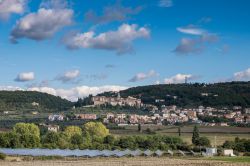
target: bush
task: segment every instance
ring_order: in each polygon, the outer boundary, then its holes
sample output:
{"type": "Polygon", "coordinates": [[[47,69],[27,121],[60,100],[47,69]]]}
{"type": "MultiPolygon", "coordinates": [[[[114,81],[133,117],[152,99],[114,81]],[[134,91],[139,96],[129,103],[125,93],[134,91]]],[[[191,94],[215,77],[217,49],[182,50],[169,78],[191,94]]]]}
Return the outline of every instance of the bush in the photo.
{"type": "Polygon", "coordinates": [[[250,152],[246,152],[242,155],[245,156],[250,156],[250,152]]]}
{"type": "Polygon", "coordinates": [[[0,160],[5,160],[6,159],[6,155],[2,153],[0,153],[0,160]]]}

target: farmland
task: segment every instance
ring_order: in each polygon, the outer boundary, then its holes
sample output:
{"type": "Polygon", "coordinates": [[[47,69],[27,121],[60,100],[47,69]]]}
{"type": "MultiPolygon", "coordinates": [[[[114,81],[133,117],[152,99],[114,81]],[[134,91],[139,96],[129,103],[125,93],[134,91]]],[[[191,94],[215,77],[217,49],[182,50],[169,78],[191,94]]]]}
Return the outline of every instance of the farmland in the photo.
{"type": "MultiPolygon", "coordinates": [[[[236,136],[237,137],[242,138],[249,138],[250,136],[250,128],[234,127],[223,127],[215,126],[211,127],[205,126],[200,126],[199,129],[201,135],[209,138],[212,144],[220,145],[224,143],[226,139],[227,140],[234,140],[236,136]]],[[[167,135],[172,136],[178,136],[178,127],[176,126],[142,126],[142,129],[145,130],[149,128],[156,133],[159,134],[167,135]]],[[[136,135],[145,134],[143,133],[139,133],[137,129],[137,126],[128,126],[123,129],[113,130],[111,130],[111,133],[117,135],[136,135]]],[[[193,127],[194,126],[190,125],[189,126],[185,126],[181,127],[181,138],[186,142],[191,144],[191,140],[193,127]]]]}
{"type": "Polygon", "coordinates": [[[32,165],[41,166],[52,166],[56,165],[61,166],[71,165],[78,166],[82,165],[89,166],[104,166],[102,165],[109,166],[143,166],[156,166],[154,165],[161,166],[168,165],[175,166],[180,165],[193,166],[197,166],[201,165],[206,166],[218,166],[216,165],[225,166],[245,166],[249,165],[249,159],[247,158],[241,158],[245,160],[240,160],[235,162],[231,162],[232,160],[223,161],[217,158],[219,160],[213,160],[201,158],[169,158],[165,157],[159,158],[151,157],[147,158],[143,157],[129,158],[97,158],[91,159],[93,158],[87,159],[83,158],[77,159],[71,158],[55,160],[44,160],[46,161],[38,160],[32,160],[32,157],[31,159],[22,161],[22,158],[15,158],[11,157],[13,158],[9,158],[9,161],[0,161],[0,165],[3,166],[23,166],[21,165],[30,166],[34,166],[32,165]],[[15,161],[19,161],[20,162],[15,162],[15,161]]]}

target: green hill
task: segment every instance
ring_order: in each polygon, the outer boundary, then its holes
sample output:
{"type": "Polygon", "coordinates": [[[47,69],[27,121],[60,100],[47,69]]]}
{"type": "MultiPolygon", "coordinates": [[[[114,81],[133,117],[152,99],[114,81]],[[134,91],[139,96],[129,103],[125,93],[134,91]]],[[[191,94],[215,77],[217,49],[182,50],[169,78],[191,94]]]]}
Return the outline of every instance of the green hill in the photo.
{"type": "Polygon", "coordinates": [[[66,110],[72,107],[73,103],[67,100],[45,93],[36,92],[32,91],[0,91],[0,112],[7,111],[14,111],[18,110],[27,111],[31,110],[46,111],[52,111],[50,112],[57,111],[61,111],[66,110]],[[34,103],[33,105],[31,104],[34,103]]]}
{"type": "MultiPolygon", "coordinates": [[[[136,87],[125,90],[120,92],[121,96],[124,97],[131,96],[142,99],[143,103],[149,104],[162,105],[175,105],[183,107],[197,107],[201,105],[206,106],[210,106],[219,108],[222,107],[230,107],[235,106],[250,107],[250,82],[229,82],[225,83],[205,84],[196,83],[192,84],[185,84],[153,85],[136,87]],[[161,99],[162,101],[155,103],[155,99],[161,99]]],[[[108,96],[115,95],[109,92],[107,93],[99,94],[108,96]]]]}

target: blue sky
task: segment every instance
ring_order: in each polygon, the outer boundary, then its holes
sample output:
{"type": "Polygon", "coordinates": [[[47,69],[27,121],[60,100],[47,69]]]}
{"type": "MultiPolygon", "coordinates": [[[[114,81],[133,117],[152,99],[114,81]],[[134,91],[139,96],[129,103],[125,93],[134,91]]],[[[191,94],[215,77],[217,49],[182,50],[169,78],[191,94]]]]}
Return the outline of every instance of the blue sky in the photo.
{"type": "Polygon", "coordinates": [[[250,21],[250,1],[246,0],[165,0],[142,0],[138,1],[130,0],[84,0],[80,1],[72,0],[0,0],[0,76],[0,89],[11,89],[36,90],[49,93],[73,100],[91,93],[95,94],[107,90],[117,90],[135,86],[155,84],[183,83],[186,77],[189,82],[197,82],[246,81],[250,81],[250,21]]]}

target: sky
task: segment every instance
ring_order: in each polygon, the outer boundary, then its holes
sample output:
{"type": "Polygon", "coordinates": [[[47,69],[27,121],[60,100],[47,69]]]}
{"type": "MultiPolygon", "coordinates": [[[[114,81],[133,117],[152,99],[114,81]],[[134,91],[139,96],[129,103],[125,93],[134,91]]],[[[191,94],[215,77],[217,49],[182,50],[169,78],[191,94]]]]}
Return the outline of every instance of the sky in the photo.
{"type": "Polygon", "coordinates": [[[169,84],[184,83],[186,78],[188,82],[211,83],[233,81],[250,81],[250,0],[142,0],[26,0],[0,0],[0,90],[31,90],[44,92],[55,95],[74,101],[79,97],[84,97],[90,94],[96,94],[106,91],[119,91],[130,87],[157,84],[169,84]]]}

